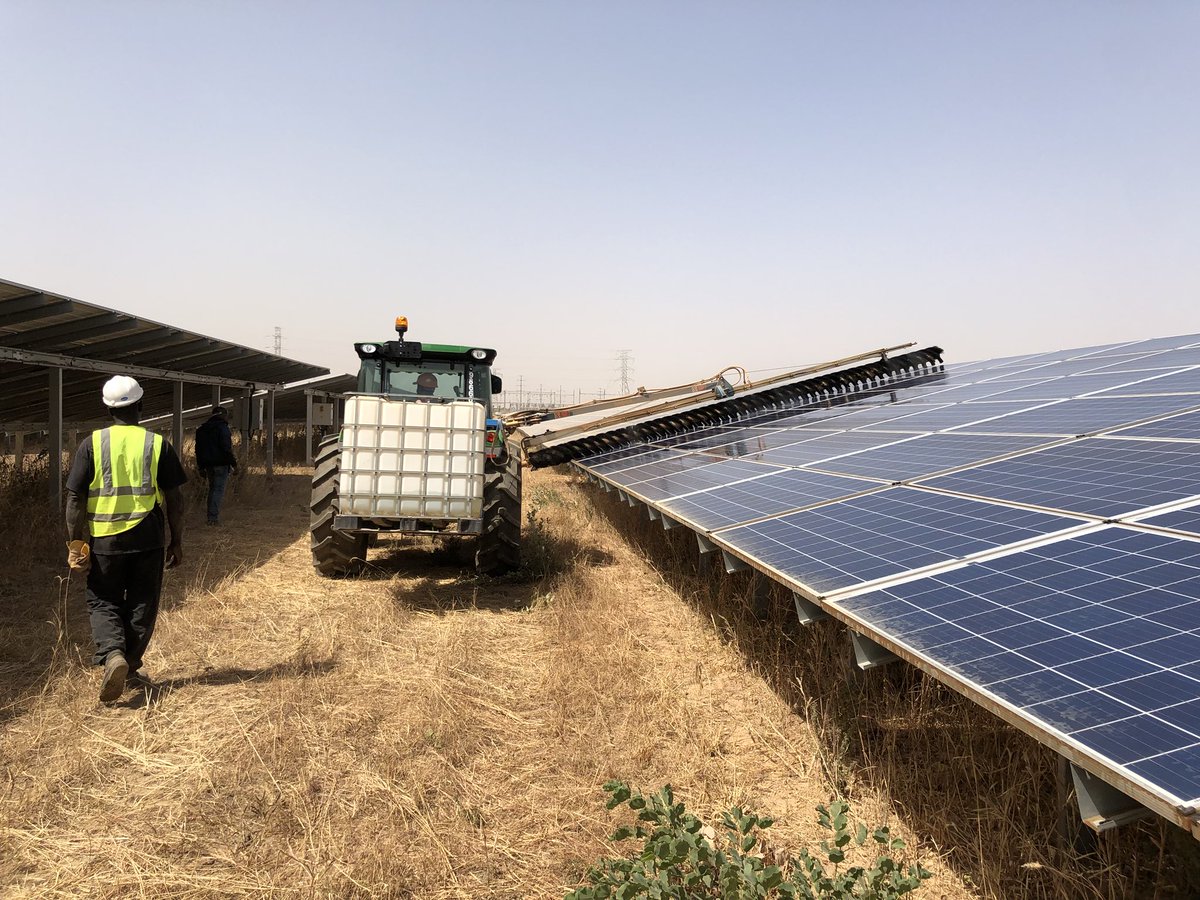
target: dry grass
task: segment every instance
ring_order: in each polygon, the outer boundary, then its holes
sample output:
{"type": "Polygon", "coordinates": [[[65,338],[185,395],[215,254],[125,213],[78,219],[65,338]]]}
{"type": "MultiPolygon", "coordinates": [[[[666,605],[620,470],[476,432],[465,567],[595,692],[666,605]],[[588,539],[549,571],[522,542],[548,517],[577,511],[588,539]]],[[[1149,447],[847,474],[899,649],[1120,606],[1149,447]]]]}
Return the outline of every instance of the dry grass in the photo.
{"type": "Polygon", "coordinates": [[[937,875],[919,897],[1119,897],[1108,885],[1151,884],[1129,868],[1166,864],[1141,855],[1115,863],[1059,864],[1035,833],[1040,799],[1006,780],[1041,788],[1039,749],[917,678],[890,683],[846,681],[842,637],[831,627],[800,630],[772,606],[756,618],[745,605],[745,582],[697,571],[690,548],[557,472],[533,472],[526,484],[528,574],[510,579],[475,579],[456,550],[413,539],[381,543],[360,578],[330,581],[312,575],[307,552],[307,475],[297,468],[269,481],[252,473],[233,483],[220,530],[200,527],[202,509],[192,508],[184,568],[168,574],[160,625],[146,662],[155,684],[112,707],[98,705],[80,584],[62,585],[57,536],[1,561],[0,806],[0,895],[18,897],[560,897],[607,848],[612,819],[602,808],[601,782],[616,776],[651,790],[669,781],[692,810],[705,815],[740,802],[776,815],[775,842],[794,847],[817,838],[812,806],[845,791],[866,820],[890,820],[937,875]],[[960,759],[964,746],[981,755],[976,763],[960,759]]]}

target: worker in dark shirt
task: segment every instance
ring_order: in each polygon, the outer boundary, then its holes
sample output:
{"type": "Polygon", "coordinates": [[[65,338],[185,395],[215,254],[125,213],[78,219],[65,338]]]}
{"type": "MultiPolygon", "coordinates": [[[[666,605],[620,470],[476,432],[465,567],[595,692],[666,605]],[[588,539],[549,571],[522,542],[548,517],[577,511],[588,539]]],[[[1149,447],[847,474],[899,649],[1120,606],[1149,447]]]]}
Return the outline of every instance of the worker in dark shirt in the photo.
{"type": "Polygon", "coordinates": [[[181,564],[184,502],[181,486],[188,480],[176,452],[169,442],[139,425],[142,390],[134,378],[116,375],[104,385],[102,396],[113,417],[113,424],[90,435],[77,449],[66,484],[67,496],[68,563],[73,571],[87,573],[87,603],[96,651],[92,662],[105,666],[99,698],[107,703],[120,698],[128,673],[137,673],[150,640],[158,612],[164,565],[169,569],[181,564]],[[164,530],[169,523],[169,544],[164,530]]]}
{"type": "Polygon", "coordinates": [[[207,524],[213,526],[220,525],[220,509],[229,475],[237,470],[237,460],[232,449],[232,440],[225,407],[213,406],[211,417],[196,430],[195,447],[197,466],[201,473],[208,481],[207,514],[207,524]]]}

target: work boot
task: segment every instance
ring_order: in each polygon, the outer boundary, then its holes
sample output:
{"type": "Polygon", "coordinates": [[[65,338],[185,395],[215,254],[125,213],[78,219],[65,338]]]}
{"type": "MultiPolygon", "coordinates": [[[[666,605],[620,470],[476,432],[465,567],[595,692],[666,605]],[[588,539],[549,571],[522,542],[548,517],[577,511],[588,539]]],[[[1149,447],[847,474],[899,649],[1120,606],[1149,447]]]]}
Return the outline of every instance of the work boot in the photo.
{"type": "Polygon", "coordinates": [[[129,667],[124,654],[119,651],[113,651],[107,656],[104,666],[104,673],[100,691],[99,698],[102,702],[112,702],[118,699],[124,690],[125,682],[129,667]]]}

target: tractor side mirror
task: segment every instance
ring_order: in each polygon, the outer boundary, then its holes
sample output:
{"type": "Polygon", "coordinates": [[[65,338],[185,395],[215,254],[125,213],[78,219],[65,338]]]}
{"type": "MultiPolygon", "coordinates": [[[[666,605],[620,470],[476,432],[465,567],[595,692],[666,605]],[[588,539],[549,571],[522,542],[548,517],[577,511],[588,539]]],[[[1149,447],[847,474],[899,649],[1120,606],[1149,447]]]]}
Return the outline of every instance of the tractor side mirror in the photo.
{"type": "Polygon", "coordinates": [[[503,389],[501,377],[494,374],[490,376],[491,380],[491,392],[493,395],[501,393],[503,389]]]}

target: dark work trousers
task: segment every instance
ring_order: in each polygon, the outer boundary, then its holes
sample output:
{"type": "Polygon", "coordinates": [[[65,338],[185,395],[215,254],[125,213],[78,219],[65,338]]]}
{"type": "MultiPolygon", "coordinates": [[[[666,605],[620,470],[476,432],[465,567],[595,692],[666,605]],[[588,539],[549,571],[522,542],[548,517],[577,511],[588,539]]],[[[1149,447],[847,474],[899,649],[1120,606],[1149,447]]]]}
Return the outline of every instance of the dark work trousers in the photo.
{"type": "Polygon", "coordinates": [[[96,648],[93,663],[102,665],[109,654],[116,649],[124,653],[132,673],[140,666],[156,622],[163,577],[165,549],[157,549],[125,554],[94,554],[88,575],[86,595],[92,632],[96,648]]]}
{"type": "Polygon", "coordinates": [[[232,468],[227,465],[209,467],[207,471],[208,483],[207,510],[207,520],[211,525],[219,522],[220,509],[226,486],[232,468]]]}

